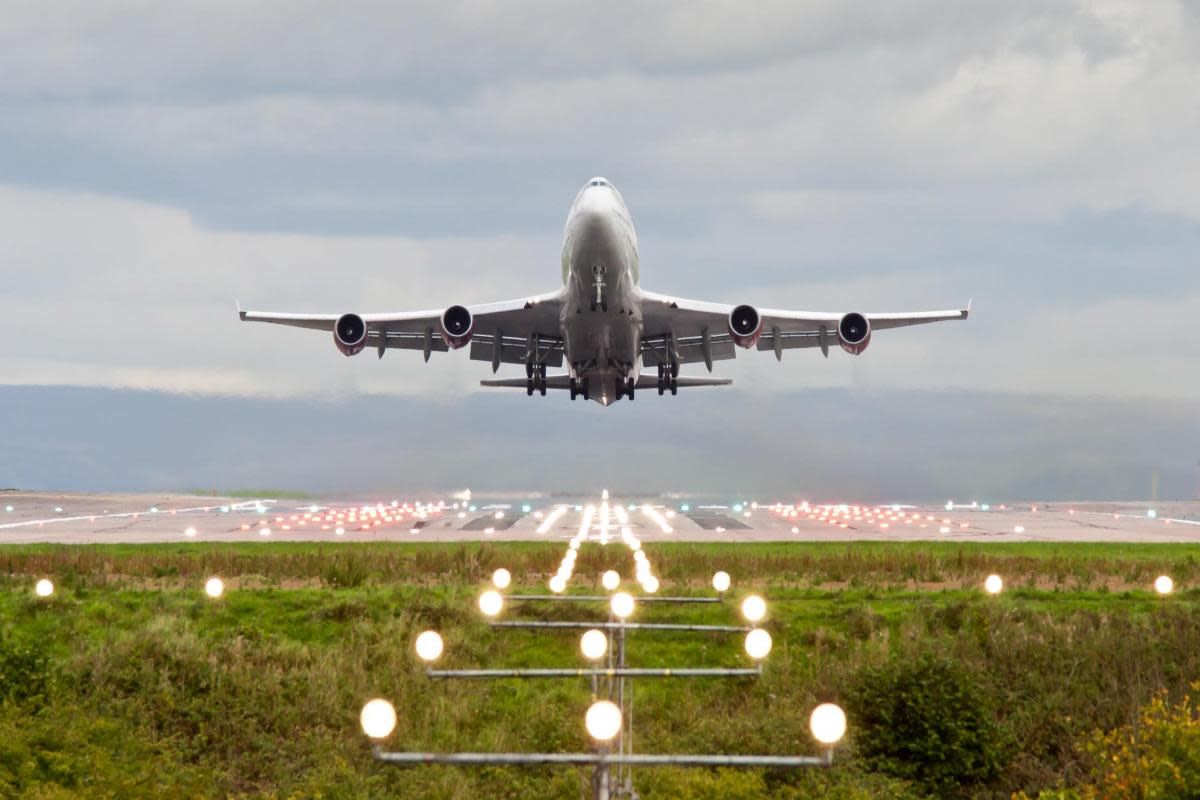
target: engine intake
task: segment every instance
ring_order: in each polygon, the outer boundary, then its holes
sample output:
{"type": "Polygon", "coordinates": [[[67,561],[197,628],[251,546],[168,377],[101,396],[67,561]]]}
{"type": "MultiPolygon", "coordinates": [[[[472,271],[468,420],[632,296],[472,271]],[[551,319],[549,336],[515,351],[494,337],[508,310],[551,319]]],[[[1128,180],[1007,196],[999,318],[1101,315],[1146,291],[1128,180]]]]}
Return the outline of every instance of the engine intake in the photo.
{"type": "Polygon", "coordinates": [[[340,352],[347,356],[352,356],[358,354],[365,348],[367,336],[367,325],[360,315],[349,313],[339,317],[335,324],[333,334],[335,344],[340,352]]]}
{"type": "Polygon", "coordinates": [[[445,310],[441,317],[441,331],[443,339],[449,348],[458,349],[466,345],[471,339],[473,332],[474,317],[468,309],[460,305],[454,305],[445,310]]]}
{"type": "Polygon", "coordinates": [[[840,345],[845,351],[853,355],[859,355],[868,347],[871,336],[871,327],[868,319],[862,313],[852,312],[844,315],[839,322],[837,332],[840,345]]]}
{"type": "Polygon", "coordinates": [[[728,320],[728,330],[733,341],[738,345],[744,348],[752,348],[762,335],[762,323],[761,316],[755,308],[749,305],[738,305],[730,313],[728,320]]]}

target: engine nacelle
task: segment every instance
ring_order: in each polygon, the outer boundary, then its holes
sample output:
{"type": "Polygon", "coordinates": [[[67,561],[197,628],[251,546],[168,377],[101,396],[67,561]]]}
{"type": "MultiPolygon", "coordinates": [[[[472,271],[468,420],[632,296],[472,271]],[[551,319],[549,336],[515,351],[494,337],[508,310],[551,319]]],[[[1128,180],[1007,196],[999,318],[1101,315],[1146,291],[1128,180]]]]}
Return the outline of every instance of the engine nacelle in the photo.
{"type": "Polygon", "coordinates": [[[839,322],[837,330],[838,339],[842,349],[853,355],[859,355],[868,347],[871,336],[871,327],[868,319],[863,314],[852,312],[844,315],[839,322]]]}
{"type": "Polygon", "coordinates": [[[333,337],[338,350],[348,357],[358,354],[365,348],[367,336],[367,325],[360,315],[349,313],[343,315],[336,321],[333,333],[333,337]]]}
{"type": "Polygon", "coordinates": [[[736,344],[744,348],[751,348],[756,344],[762,334],[762,319],[757,309],[749,305],[738,305],[730,313],[728,320],[728,329],[732,339],[736,344]]]}
{"type": "Polygon", "coordinates": [[[468,309],[460,305],[454,305],[444,311],[440,320],[442,338],[450,349],[458,349],[470,342],[473,332],[474,317],[468,309]]]}

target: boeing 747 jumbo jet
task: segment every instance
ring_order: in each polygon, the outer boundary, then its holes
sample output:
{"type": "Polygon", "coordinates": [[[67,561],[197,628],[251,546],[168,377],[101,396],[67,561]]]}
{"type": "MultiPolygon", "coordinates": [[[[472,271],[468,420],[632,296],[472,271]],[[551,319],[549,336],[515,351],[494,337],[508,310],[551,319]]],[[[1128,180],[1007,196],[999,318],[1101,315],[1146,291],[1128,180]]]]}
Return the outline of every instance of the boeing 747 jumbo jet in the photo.
{"type": "Polygon", "coordinates": [[[733,306],[652,293],[640,288],[637,240],[630,213],[615,186],[598,176],[582,187],[568,213],[562,252],[562,289],[517,300],[474,305],[452,305],[443,310],[358,314],[295,314],[239,310],[241,320],[274,323],[331,332],[337,348],[348,357],[374,347],[381,359],[387,349],[419,350],[427,362],[431,354],[469,347],[470,359],[491,362],[493,374],[504,364],[524,364],[525,377],[481,381],[483,386],[524,388],[528,396],[556,388],[607,405],[624,397],[633,400],[641,388],[675,395],[680,387],[727,385],[732,380],[679,375],[681,364],[703,362],[711,374],[713,362],[735,358],[735,347],[773,351],[776,358],[793,348],[819,348],[826,358],[833,344],[854,356],[863,353],[876,330],[967,318],[970,309],[905,313],[816,312],[764,309],[745,304],[733,306]],[[550,375],[547,369],[565,366],[567,373],[550,375]],[[656,367],[657,374],[640,372],[643,364],[656,367]]]}

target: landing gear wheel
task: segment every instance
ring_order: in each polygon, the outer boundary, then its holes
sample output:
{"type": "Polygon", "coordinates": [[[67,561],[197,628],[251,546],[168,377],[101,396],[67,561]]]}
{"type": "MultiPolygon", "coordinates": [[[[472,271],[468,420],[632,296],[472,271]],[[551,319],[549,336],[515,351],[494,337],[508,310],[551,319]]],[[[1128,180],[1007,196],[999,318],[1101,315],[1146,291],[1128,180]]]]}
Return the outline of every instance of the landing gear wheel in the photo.
{"type": "Polygon", "coordinates": [[[584,400],[590,400],[590,379],[584,378],[582,382],[582,395],[584,400]]]}
{"type": "Polygon", "coordinates": [[[534,389],[534,382],[532,377],[528,378],[526,384],[527,396],[532,396],[534,389]]]}
{"type": "Polygon", "coordinates": [[[608,306],[607,301],[606,299],[601,302],[601,309],[604,313],[608,311],[608,306]]]}
{"type": "Polygon", "coordinates": [[[577,379],[571,376],[569,383],[570,398],[572,401],[576,400],[579,394],[579,387],[577,379]]]}
{"type": "Polygon", "coordinates": [[[678,381],[676,378],[672,378],[670,382],[670,392],[673,396],[677,395],[678,389],[678,381]]]}
{"type": "Polygon", "coordinates": [[[625,394],[631,402],[635,399],[636,378],[631,378],[627,380],[625,394]]]}

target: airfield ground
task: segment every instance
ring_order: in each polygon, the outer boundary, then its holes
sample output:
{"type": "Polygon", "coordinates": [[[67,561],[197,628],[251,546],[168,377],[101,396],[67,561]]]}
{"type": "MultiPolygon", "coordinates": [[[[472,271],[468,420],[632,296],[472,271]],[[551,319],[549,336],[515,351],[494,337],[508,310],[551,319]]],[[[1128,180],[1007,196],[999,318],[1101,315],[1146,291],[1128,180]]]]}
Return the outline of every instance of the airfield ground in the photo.
{"type": "MultiPolygon", "coordinates": [[[[448,646],[439,667],[579,667],[578,633],[492,629],[476,607],[477,598],[499,566],[512,572],[510,595],[545,593],[573,538],[586,528],[566,592],[601,595],[600,574],[614,568],[635,594],[633,535],[660,583],[658,594],[712,597],[711,575],[723,569],[734,577],[724,603],[697,606],[639,605],[637,621],[739,624],[738,601],[752,591],[765,596],[774,647],[759,679],[648,680],[636,683],[638,752],[812,754],[806,716],[817,702],[834,699],[850,711],[851,729],[831,771],[795,773],[663,768],[637,772],[642,798],[1009,797],[1058,787],[1094,787],[1096,796],[1117,796],[1105,775],[1122,762],[1096,742],[1141,720],[1160,691],[1174,705],[1200,675],[1200,534],[1194,505],[1107,504],[1046,504],[1001,509],[888,506],[748,505],[676,498],[618,511],[613,497],[607,528],[600,518],[601,498],[473,500],[466,508],[376,500],[282,500],[156,496],[1,495],[0,581],[0,797],[307,797],[578,798],[587,775],[577,768],[399,770],[374,763],[356,718],[364,698],[383,695],[395,703],[401,720],[389,748],[440,751],[587,751],[581,720],[591,695],[586,681],[430,681],[412,649],[421,630],[440,630],[448,646]],[[881,682],[922,692],[909,667],[929,663],[964,694],[912,697],[936,717],[972,731],[953,758],[925,759],[911,747],[898,762],[877,757],[883,735],[867,721],[881,682]],[[983,578],[994,572],[1006,582],[998,597],[982,591],[983,578]],[[208,598],[202,587],[214,575],[226,582],[221,598],[208,598]],[[1156,594],[1153,581],[1165,573],[1176,581],[1171,595],[1156,594]],[[45,577],[56,585],[50,598],[36,597],[34,582],[45,577]]],[[[746,667],[739,636],[631,633],[632,666],[746,667]]],[[[501,619],[602,620],[603,606],[510,600],[501,619]]],[[[1132,754],[1155,765],[1153,745],[1132,754]]]]}
{"type": "MultiPolygon", "coordinates": [[[[157,494],[127,495],[0,492],[0,544],[38,542],[71,544],[175,542],[193,538],[198,541],[566,541],[578,532],[587,505],[600,506],[601,496],[480,498],[467,502],[448,497],[276,499],[157,494]]],[[[628,508],[628,525],[643,541],[697,541],[720,542],[789,541],[1163,542],[1200,542],[1200,501],[1149,502],[1037,502],[982,504],[846,504],[809,499],[713,500],[709,498],[614,496],[612,501],[628,508]],[[665,527],[654,514],[666,516],[665,527]]],[[[615,535],[619,520],[595,517],[589,529],[594,537],[605,524],[615,535]]]]}

